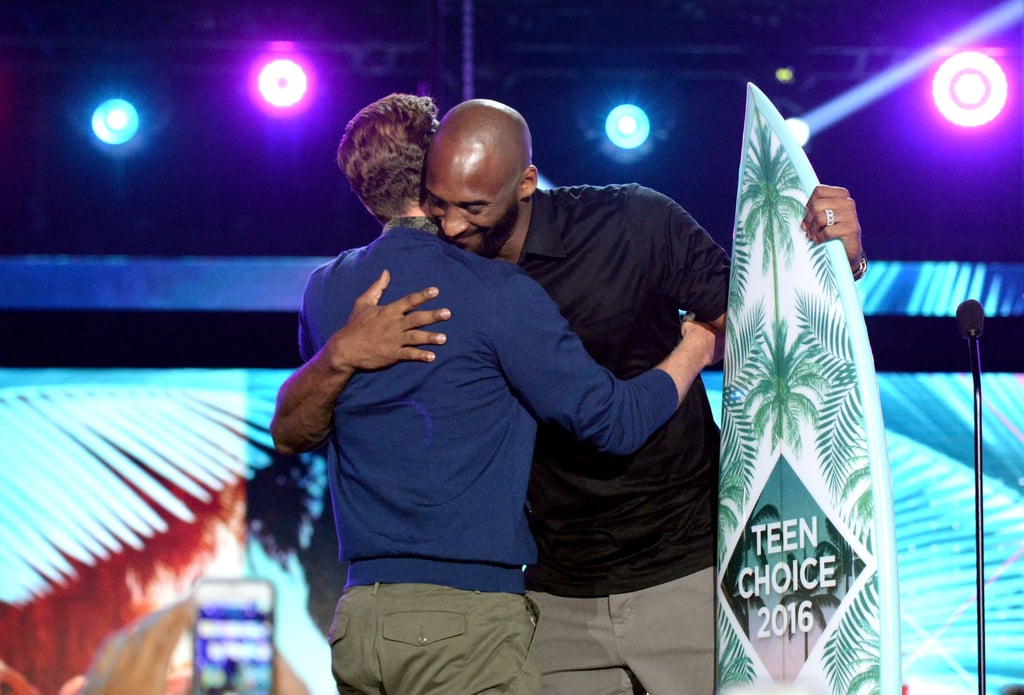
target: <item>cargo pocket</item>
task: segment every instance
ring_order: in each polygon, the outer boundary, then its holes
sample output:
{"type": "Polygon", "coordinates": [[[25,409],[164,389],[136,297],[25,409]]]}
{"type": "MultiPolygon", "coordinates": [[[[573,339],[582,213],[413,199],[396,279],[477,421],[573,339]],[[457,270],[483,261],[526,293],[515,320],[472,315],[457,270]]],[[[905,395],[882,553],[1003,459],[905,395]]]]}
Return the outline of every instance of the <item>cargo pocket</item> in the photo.
{"type": "Polygon", "coordinates": [[[437,611],[409,611],[389,614],[384,617],[382,636],[385,640],[423,647],[464,635],[467,629],[465,614],[460,613],[437,611]]]}
{"type": "Polygon", "coordinates": [[[337,611],[336,609],[335,615],[328,633],[328,642],[332,645],[344,638],[347,628],[348,620],[348,616],[341,614],[340,605],[337,611]]]}

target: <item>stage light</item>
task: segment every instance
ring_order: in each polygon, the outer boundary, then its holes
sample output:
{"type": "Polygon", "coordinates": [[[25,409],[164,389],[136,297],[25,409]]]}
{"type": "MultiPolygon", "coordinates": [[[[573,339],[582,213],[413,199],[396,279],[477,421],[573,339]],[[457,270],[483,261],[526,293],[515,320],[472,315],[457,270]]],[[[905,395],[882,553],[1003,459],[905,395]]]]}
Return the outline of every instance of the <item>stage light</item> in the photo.
{"type": "Polygon", "coordinates": [[[539,170],[537,175],[538,179],[537,184],[538,188],[546,190],[553,188],[556,186],[541,172],[539,170]]]}
{"type": "Polygon", "coordinates": [[[640,107],[630,104],[623,104],[612,109],[607,116],[605,123],[605,131],[609,140],[618,148],[629,150],[636,149],[645,143],[649,137],[651,128],[648,116],[640,107]]]}
{"type": "Polygon", "coordinates": [[[800,118],[793,117],[793,118],[786,119],[785,123],[800,145],[802,147],[806,145],[810,138],[810,129],[806,121],[800,118]]]}
{"type": "Polygon", "coordinates": [[[276,116],[286,116],[302,111],[311,101],[314,83],[314,75],[307,61],[293,52],[289,43],[278,42],[271,45],[270,50],[258,58],[253,64],[249,77],[250,94],[255,104],[267,113],[276,116]]]}
{"type": "Polygon", "coordinates": [[[123,145],[132,139],[138,132],[140,121],[136,108],[129,102],[123,99],[116,98],[104,101],[93,112],[91,124],[93,132],[101,142],[111,145],[123,145]]]}
{"type": "Polygon", "coordinates": [[[288,107],[293,106],[301,100],[306,92],[308,84],[307,76],[301,66],[289,59],[278,59],[270,62],[261,70],[258,80],[258,88],[264,99],[274,107],[288,107]]]}
{"type": "Polygon", "coordinates": [[[990,122],[1001,112],[1007,101],[1008,88],[1006,76],[997,62],[985,54],[974,51],[965,51],[952,56],[943,62],[934,75],[932,86],[933,99],[941,114],[953,123],[965,127],[977,127],[990,122]]]}
{"type": "Polygon", "coordinates": [[[969,45],[995,32],[1003,30],[1024,19],[1024,3],[1019,0],[1006,0],[979,16],[962,28],[944,37],[934,44],[919,51],[903,61],[886,69],[868,80],[830,100],[804,115],[812,137],[885,95],[934,66],[936,56],[944,47],[969,45]]]}
{"type": "Polygon", "coordinates": [[[795,78],[795,72],[793,68],[789,66],[780,66],[775,71],[775,77],[778,82],[784,84],[792,84],[795,78]]]}

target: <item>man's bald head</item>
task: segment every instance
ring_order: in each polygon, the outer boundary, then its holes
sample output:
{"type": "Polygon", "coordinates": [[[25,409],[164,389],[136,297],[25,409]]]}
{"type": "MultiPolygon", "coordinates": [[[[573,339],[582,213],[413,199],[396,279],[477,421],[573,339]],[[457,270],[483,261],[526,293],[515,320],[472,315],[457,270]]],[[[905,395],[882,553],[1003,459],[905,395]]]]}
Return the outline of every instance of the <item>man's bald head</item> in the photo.
{"type": "Polygon", "coordinates": [[[442,118],[434,138],[445,140],[445,144],[459,143],[464,147],[476,146],[488,150],[490,154],[499,155],[519,172],[525,169],[532,161],[532,145],[526,120],[512,106],[490,99],[471,99],[456,106],[442,118]]]}
{"type": "Polygon", "coordinates": [[[442,119],[434,138],[434,146],[461,161],[463,165],[499,167],[503,176],[521,173],[532,162],[532,141],[527,123],[518,111],[500,102],[484,99],[474,99],[459,104],[451,109],[442,119]]]}
{"type": "Polygon", "coordinates": [[[525,120],[515,109],[496,101],[477,99],[464,102],[451,109],[441,120],[428,151],[425,176],[428,212],[438,218],[446,238],[469,250],[488,256],[516,261],[528,230],[532,200],[537,184],[537,171],[531,162],[532,146],[530,132],[525,120]]]}

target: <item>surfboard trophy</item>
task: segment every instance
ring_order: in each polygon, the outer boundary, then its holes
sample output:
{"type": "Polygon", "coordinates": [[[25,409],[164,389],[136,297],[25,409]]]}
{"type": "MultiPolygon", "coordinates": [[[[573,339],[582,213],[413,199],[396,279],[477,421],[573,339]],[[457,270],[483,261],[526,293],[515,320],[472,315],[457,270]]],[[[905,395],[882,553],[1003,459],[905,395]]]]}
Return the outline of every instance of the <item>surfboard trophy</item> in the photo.
{"type": "Polygon", "coordinates": [[[895,695],[900,692],[899,610],[892,495],[879,392],[860,301],[842,244],[837,240],[814,245],[799,228],[806,202],[818,182],[807,157],[777,110],[757,87],[749,83],[737,200],[724,367],[717,576],[718,683],[721,692],[804,692],[816,695],[863,694],[895,695]]]}

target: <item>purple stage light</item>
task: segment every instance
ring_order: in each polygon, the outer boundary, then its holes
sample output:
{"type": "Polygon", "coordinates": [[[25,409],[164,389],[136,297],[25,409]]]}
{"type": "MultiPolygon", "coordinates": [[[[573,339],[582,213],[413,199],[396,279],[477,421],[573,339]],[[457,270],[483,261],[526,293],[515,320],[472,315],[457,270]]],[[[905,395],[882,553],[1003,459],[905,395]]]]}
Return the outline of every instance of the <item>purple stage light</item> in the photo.
{"type": "Polygon", "coordinates": [[[273,44],[270,52],[263,55],[254,63],[250,78],[250,89],[254,102],[266,112],[275,115],[289,115],[302,110],[310,103],[313,84],[313,74],[307,63],[299,56],[283,52],[281,45],[273,44]]]}
{"type": "Polygon", "coordinates": [[[258,89],[268,103],[277,107],[288,107],[293,106],[300,101],[306,92],[308,81],[305,73],[301,67],[292,60],[284,59],[278,59],[267,64],[260,73],[258,80],[258,89]]]}
{"type": "Polygon", "coordinates": [[[999,115],[1006,103],[1008,95],[1007,79],[1000,65],[988,55],[975,51],[966,51],[954,55],[944,61],[935,73],[932,86],[933,99],[941,114],[954,124],[964,127],[977,127],[988,123],[999,115]]]}

